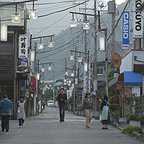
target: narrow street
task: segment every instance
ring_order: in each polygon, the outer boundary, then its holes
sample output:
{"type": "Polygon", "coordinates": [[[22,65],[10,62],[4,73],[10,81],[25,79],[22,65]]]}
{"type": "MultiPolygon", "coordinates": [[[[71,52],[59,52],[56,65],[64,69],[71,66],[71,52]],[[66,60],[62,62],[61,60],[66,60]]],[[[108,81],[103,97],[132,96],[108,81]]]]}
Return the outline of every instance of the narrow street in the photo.
{"type": "Polygon", "coordinates": [[[23,129],[19,128],[18,127],[16,121],[11,121],[11,128],[9,133],[1,133],[0,131],[0,144],[143,144],[134,139],[124,135],[118,130],[110,126],[108,130],[103,130],[102,131],[101,126],[99,121],[93,120],[92,128],[88,129],[84,128],[84,118],[82,117],[75,116],[69,113],[66,114],[66,119],[64,123],[59,123],[58,116],[58,110],[54,108],[49,108],[39,116],[29,119],[27,119],[23,129]]]}

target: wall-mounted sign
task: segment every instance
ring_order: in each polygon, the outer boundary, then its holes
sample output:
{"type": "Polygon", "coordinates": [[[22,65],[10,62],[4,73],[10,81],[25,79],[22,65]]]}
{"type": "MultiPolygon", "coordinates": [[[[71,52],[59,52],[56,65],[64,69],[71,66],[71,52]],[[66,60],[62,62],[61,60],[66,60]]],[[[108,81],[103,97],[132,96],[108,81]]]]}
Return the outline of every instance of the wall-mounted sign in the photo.
{"type": "Polygon", "coordinates": [[[141,12],[139,9],[142,7],[143,0],[134,0],[134,29],[133,27],[134,31],[134,38],[142,38],[143,34],[143,20],[141,12]]]}
{"type": "Polygon", "coordinates": [[[129,47],[129,12],[124,12],[123,15],[123,20],[122,33],[122,44],[123,46],[122,45],[123,49],[125,49],[129,47]]]}

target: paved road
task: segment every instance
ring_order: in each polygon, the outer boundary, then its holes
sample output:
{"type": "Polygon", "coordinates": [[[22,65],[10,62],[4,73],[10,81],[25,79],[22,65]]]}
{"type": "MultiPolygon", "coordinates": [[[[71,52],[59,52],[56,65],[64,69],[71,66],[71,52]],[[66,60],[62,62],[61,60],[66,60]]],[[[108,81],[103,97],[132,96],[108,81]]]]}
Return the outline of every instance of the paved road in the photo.
{"type": "Polygon", "coordinates": [[[49,109],[39,116],[27,120],[25,124],[24,128],[20,129],[21,128],[17,128],[17,123],[14,121],[11,122],[11,128],[12,128],[8,134],[6,134],[0,133],[0,144],[141,144],[143,143],[137,141],[137,140],[131,138],[120,133],[120,131],[112,127],[109,127],[109,130],[102,130],[99,121],[97,121],[93,120],[92,128],[88,129],[84,128],[84,118],[82,117],[78,117],[71,114],[67,114],[66,117],[66,121],[63,123],[59,123],[58,116],[58,112],[56,109],[50,108],[49,109]]]}

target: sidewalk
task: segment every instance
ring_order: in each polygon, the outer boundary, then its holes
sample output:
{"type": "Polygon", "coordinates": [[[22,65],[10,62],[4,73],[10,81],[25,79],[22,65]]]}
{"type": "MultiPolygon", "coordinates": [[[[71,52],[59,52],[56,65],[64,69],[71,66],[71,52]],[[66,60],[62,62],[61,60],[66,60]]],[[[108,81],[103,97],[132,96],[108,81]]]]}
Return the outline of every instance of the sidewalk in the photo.
{"type": "Polygon", "coordinates": [[[9,133],[10,134],[0,134],[0,144],[143,144],[135,139],[122,134],[119,130],[114,128],[114,127],[109,126],[109,130],[103,130],[102,131],[100,122],[93,119],[92,128],[88,129],[87,130],[84,126],[84,117],[75,116],[75,115],[68,113],[66,113],[66,118],[64,123],[60,123],[59,120],[58,114],[58,110],[54,109],[48,109],[43,113],[39,116],[28,119],[26,121],[24,128],[21,129],[17,128],[17,126],[16,121],[11,121],[11,128],[12,128],[9,133]]]}

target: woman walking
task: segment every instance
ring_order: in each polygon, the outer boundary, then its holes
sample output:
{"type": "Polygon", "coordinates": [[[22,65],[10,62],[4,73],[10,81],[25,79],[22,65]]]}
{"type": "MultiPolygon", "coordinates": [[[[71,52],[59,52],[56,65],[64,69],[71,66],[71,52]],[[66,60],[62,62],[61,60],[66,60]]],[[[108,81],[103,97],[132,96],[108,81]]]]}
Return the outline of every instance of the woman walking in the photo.
{"type": "Polygon", "coordinates": [[[17,111],[18,115],[19,126],[20,128],[23,127],[24,122],[25,118],[25,109],[24,104],[25,106],[25,102],[23,98],[20,98],[20,101],[18,103],[18,107],[17,111]]]}
{"type": "Polygon", "coordinates": [[[102,125],[102,129],[108,129],[107,124],[108,126],[108,121],[109,109],[108,98],[109,97],[105,96],[104,97],[101,104],[101,111],[100,118],[102,125]]]}

